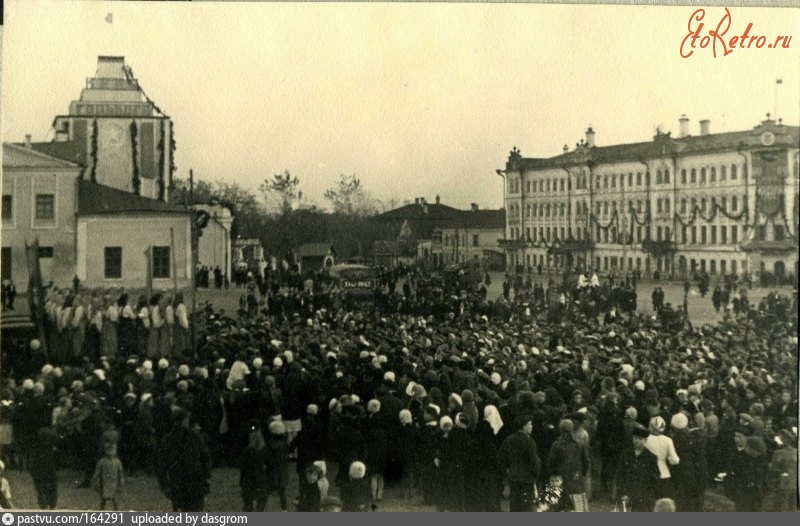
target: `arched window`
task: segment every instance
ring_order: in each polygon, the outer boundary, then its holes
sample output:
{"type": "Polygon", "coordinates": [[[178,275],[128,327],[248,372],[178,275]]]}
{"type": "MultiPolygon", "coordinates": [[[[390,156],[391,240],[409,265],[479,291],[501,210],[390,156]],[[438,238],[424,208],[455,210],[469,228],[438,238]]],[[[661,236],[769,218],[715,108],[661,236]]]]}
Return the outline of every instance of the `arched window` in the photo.
{"type": "Polygon", "coordinates": [[[696,209],[697,205],[696,200],[696,198],[691,198],[690,204],[691,206],[691,211],[693,214],[696,209]]]}
{"type": "Polygon", "coordinates": [[[597,175],[596,177],[595,184],[595,188],[598,189],[600,188],[601,183],[601,179],[600,175],[597,175]]]}
{"type": "Polygon", "coordinates": [[[641,186],[642,184],[642,174],[641,172],[637,172],[636,180],[636,184],[637,186],[641,186]]]}
{"type": "Polygon", "coordinates": [[[734,195],[731,199],[731,208],[733,212],[736,212],[738,209],[738,198],[735,196],[734,195]]]}
{"type": "Polygon", "coordinates": [[[701,211],[705,213],[707,204],[706,198],[701,198],[701,211]]]}
{"type": "Polygon", "coordinates": [[[681,213],[685,214],[687,211],[687,202],[686,198],[682,198],[681,201],[681,213]]]}
{"type": "Polygon", "coordinates": [[[668,169],[666,169],[664,173],[664,182],[665,184],[669,184],[670,182],[670,170],[668,169]]]}
{"type": "Polygon", "coordinates": [[[692,168],[690,174],[690,182],[692,183],[696,183],[697,181],[697,176],[696,169],[692,168]]]}
{"type": "Polygon", "coordinates": [[[546,191],[550,192],[550,186],[551,184],[549,178],[546,183],[546,191]]]}
{"type": "Polygon", "coordinates": [[[608,175],[604,175],[603,178],[603,188],[608,188],[608,175]]]}
{"type": "Polygon", "coordinates": [[[710,202],[711,206],[711,210],[714,211],[717,207],[717,202],[715,197],[712,197],[710,202]]]}
{"type": "Polygon", "coordinates": [[[664,200],[664,203],[665,213],[670,213],[670,207],[671,209],[670,200],[668,198],[664,200]]]}
{"type": "Polygon", "coordinates": [[[681,184],[686,184],[687,182],[687,176],[686,169],[682,169],[681,172],[681,184]]]}
{"type": "Polygon", "coordinates": [[[562,179],[560,181],[560,190],[563,192],[565,189],[565,181],[566,180],[562,179]]]}
{"type": "Polygon", "coordinates": [[[637,203],[637,211],[640,213],[644,212],[643,211],[643,204],[642,200],[638,200],[637,203]]]}
{"type": "Polygon", "coordinates": [[[627,207],[628,212],[632,211],[634,207],[633,205],[633,201],[632,200],[628,200],[628,209],[627,207]]]}
{"type": "Polygon", "coordinates": [[[724,195],[721,199],[720,206],[721,209],[726,212],[728,211],[727,208],[727,199],[724,195]]]}
{"type": "Polygon", "coordinates": [[[700,183],[702,184],[706,183],[706,168],[701,168],[700,175],[700,183]]]}
{"type": "Polygon", "coordinates": [[[629,172],[628,177],[628,187],[634,186],[633,185],[633,173],[631,172],[629,172]]]}
{"type": "Polygon", "coordinates": [[[662,171],[659,169],[658,168],[656,175],[656,184],[661,184],[662,182],[662,171]]]}
{"type": "Polygon", "coordinates": [[[663,211],[663,201],[660,199],[658,199],[657,202],[657,211],[658,213],[662,213],[663,211]]]}
{"type": "Polygon", "coordinates": [[[611,188],[616,188],[617,179],[617,175],[616,174],[612,174],[611,179],[611,188]]]}
{"type": "Polygon", "coordinates": [[[733,164],[732,166],[731,164],[731,180],[736,180],[737,178],[737,165],[733,164]]]}
{"type": "Polygon", "coordinates": [[[550,204],[547,204],[546,207],[546,217],[549,218],[551,214],[550,209],[550,204]]]}
{"type": "MultiPolygon", "coordinates": [[[[566,205],[562,203],[560,207],[560,214],[562,217],[566,216],[566,205]]],[[[563,184],[563,181],[562,182],[563,184]]]]}
{"type": "Polygon", "coordinates": [[[716,182],[716,167],[711,167],[710,169],[709,178],[710,182],[716,182]]]}
{"type": "Polygon", "coordinates": [[[604,202],[603,205],[603,215],[604,217],[608,215],[609,208],[608,203],[609,202],[604,202]]]}
{"type": "Polygon", "coordinates": [[[726,181],[727,171],[727,167],[724,165],[723,164],[720,168],[720,181],[726,181]]]}

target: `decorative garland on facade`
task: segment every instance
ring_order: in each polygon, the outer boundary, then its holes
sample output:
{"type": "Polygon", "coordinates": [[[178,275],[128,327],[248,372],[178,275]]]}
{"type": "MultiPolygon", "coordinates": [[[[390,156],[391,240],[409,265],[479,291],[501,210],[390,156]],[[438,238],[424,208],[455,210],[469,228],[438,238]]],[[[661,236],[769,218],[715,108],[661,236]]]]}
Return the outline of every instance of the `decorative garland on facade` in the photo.
{"type": "Polygon", "coordinates": [[[618,211],[614,211],[609,221],[605,226],[600,223],[597,218],[593,212],[590,216],[591,222],[605,231],[609,229],[610,227],[616,223],[618,228],[618,211]]]}
{"type": "Polygon", "coordinates": [[[176,142],[174,138],[174,123],[170,122],[170,160],[169,185],[169,189],[172,190],[174,189],[174,184],[173,175],[176,169],[175,160],[176,142]]]}
{"type": "Polygon", "coordinates": [[[632,222],[631,220],[632,226],[634,223],[640,226],[646,226],[650,224],[651,220],[650,216],[647,212],[643,212],[643,219],[639,220],[637,213],[635,208],[631,205],[629,208],[629,212],[631,216],[632,222]]]}
{"type": "Polygon", "coordinates": [[[132,120],[130,127],[131,138],[133,171],[132,174],[132,184],[134,193],[141,196],[141,182],[139,168],[137,161],[138,152],[137,149],[137,139],[138,129],[135,120],[132,120]]]}
{"type": "Polygon", "coordinates": [[[91,153],[92,161],[92,165],[90,175],[90,181],[96,183],[97,154],[98,150],[98,143],[97,139],[98,135],[98,128],[97,119],[93,119],[92,126],[91,153]]]}
{"type": "Polygon", "coordinates": [[[159,152],[158,170],[159,169],[158,181],[159,190],[158,199],[164,201],[165,199],[165,190],[164,173],[165,167],[164,134],[164,122],[163,118],[160,122],[160,136],[157,148],[159,152]]]}

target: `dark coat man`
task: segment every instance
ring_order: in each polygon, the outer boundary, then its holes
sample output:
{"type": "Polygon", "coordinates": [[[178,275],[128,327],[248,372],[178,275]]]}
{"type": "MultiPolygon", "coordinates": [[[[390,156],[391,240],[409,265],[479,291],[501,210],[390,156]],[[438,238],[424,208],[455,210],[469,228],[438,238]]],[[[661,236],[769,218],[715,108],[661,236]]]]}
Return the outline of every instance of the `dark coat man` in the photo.
{"type": "Polygon", "coordinates": [[[510,511],[531,511],[533,502],[533,492],[534,486],[539,478],[541,469],[541,463],[538,453],[536,444],[530,436],[533,427],[530,417],[520,416],[514,420],[514,427],[518,430],[503,441],[499,454],[501,465],[507,470],[508,480],[510,487],[510,511]]]}
{"type": "Polygon", "coordinates": [[[645,448],[644,444],[649,432],[645,429],[636,427],[633,431],[633,445],[624,449],[619,463],[618,490],[623,499],[627,498],[630,503],[630,509],[634,512],[652,512],[656,499],[656,490],[660,475],[657,462],[657,457],[645,448]]]}
{"type": "Polygon", "coordinates": [[[162,490],[172,503],[174,511],[202,511],[204,507],[204,499],[209,490],[209,484],[211,473],[211,466],[210,455],[202,437],[199,433],[190,428],[190,413],[180,410],[175,419],[178,423],[171,433],[166,436],[162,445],[158,474],[159,484],[162,490]]]}

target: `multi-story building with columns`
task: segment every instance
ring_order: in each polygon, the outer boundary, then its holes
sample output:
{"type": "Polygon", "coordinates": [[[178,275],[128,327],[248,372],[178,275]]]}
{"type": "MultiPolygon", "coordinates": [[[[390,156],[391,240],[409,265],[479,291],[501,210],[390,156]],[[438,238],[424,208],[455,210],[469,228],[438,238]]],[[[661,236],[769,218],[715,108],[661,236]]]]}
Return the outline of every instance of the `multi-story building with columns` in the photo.
{"type": "Polygon", "coordinates": [[[797,273],[798,184],[800,128],[768,118],[750,130],[712,134],[709,121],[701,120],[697,136],[690,134],[688,117],[681,116],[679,137],[660,131],[648,142],[597,147],[592,127],[574,149],[565,146],[561,155],[545,158],[525,158],[516,148],[511,151],[504,170],[496,171],[504,178],[504,201],[507,212],[504,245],[508,264],[515,266],[626,272],[638,269],[644,273],[687,275],[697,271],[713,274],[769,273],[784,277],[797,273]]]}

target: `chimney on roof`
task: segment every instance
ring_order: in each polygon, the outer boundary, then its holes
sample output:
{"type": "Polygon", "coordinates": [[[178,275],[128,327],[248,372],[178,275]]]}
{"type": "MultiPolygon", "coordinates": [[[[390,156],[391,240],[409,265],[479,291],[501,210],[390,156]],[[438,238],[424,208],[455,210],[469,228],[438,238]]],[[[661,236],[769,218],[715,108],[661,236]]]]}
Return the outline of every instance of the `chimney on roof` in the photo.
{"type": "Polygon", "coordinates": [[[568,145],[565,144],[563,147],[563,152],[566,153],[570,150],[569,149],[568,145]]]}
{"type": "Polygon", "coordinates": [[[478,211],[479,209],[479,205],[476,203],[471,203],[471,211],[478,211]]]}
{"type": "Polygon", "coordinates": [[[689,124],[690,120],[684,113],[679,120],[679,124],[680,136],[681,138],[689,136],[689,124]]]}
{"type": "Polygon", "coordinates": [[[591,126],[591,124],[586,131],[586,145],[589,147],[594,147],[595,145],[595,133],[591,126]]]}
{"type": "Polygon", "coordinates": [[[32,135],[30,134],[26,134],[25,137],[25,147],[29,149],[32,148],[32,135]]]}
{"type": "Polygon", "coordinates": [[[414,204],[417,205],[421,204],[420,203],[420,198],[415,198],[414,200],[414,204]]]}
{"type": "Polygon", "coordinates": [[[440,204],[440,196],[437,194],[435,197],[435,204],[438,205],[440,204]]]}
{"type": "Polygon", "coordinates": [[[699,121],[700,129],[700,134],[701,136],[710,135],[710,120],[706,119],[705,119],[699,121]]]}

